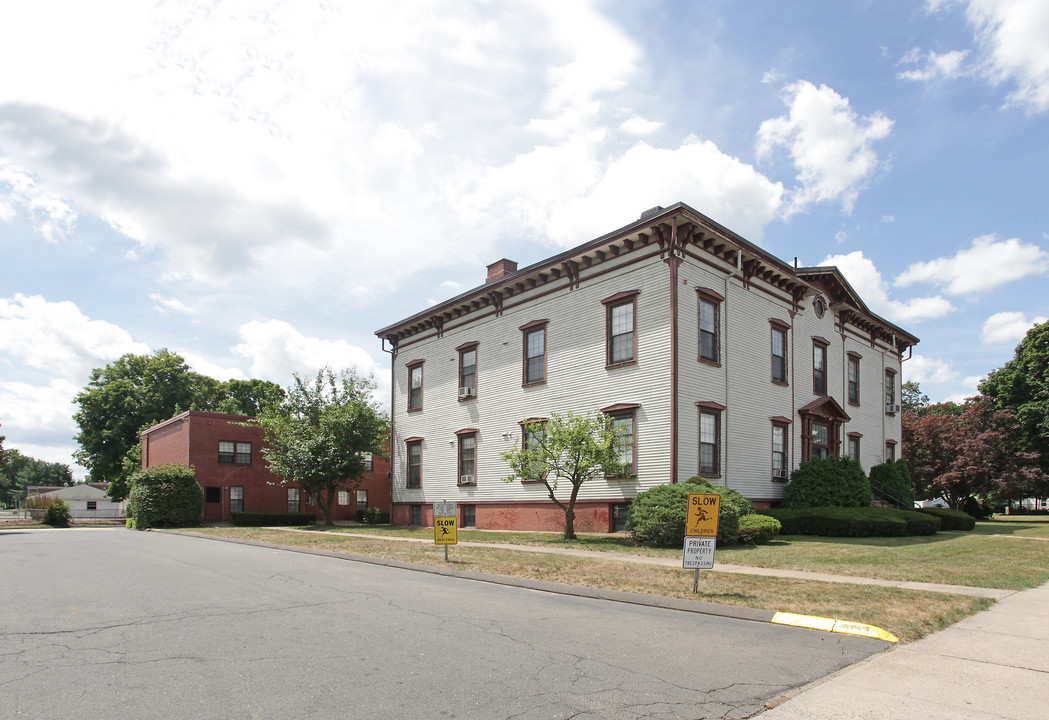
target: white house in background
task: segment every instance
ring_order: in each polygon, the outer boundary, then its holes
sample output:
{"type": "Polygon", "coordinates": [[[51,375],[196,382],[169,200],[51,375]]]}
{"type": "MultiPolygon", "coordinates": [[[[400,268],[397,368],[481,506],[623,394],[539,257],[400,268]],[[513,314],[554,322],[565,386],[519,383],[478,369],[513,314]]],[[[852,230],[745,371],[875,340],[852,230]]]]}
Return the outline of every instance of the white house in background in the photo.
{"type": "Polygon", "coordinates": [[[392,518],[397,524],[430,524],[433,501],[457,501],[462,525],[483,528],[560,529],[564,515],[548,498],[541,482],[503,482],[510,470],[499,454],[522,442],[521,421],[600,409],[633,439],[630,474],[584,484],[576,510],[578,530],[607,531],[617,528],[631,499],[647,488],[700,475],[737,491],[765,508],[781,500],[792,469],[813,455],[850,454],[866,468],[900,454],[900,367],[918,338],[871,312],[835,267],[792,267],[685,204],[647,210],[637,222],[525,268],[505,258],[489,266],[485,284],[375,332],[392,352],[392,518]]]}
{"type": "Polygon", "coordinates": [[[70,506],[73,519],[114,519],[124,516],[124,505],[120,502],[115,502],[110,499],[102,488],[93,484],[82,483],[70,486],[58,487],[35,486],[27,489],[30,497],[45,494],[50,498],[60,499],[70,506]]]}

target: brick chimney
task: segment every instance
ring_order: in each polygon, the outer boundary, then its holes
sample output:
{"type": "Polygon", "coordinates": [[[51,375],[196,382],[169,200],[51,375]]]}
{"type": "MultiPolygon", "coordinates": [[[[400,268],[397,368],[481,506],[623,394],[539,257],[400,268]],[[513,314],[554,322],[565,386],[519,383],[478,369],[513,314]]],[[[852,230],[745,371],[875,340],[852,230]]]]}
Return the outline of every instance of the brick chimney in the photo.
{"type": "Polygon", "coordinates": [[[488,275],[485,283],[490,283],[503,277],[512,274],[517,271],[518,266],[517,262],[503,258],[487,266],[488,275]]]}

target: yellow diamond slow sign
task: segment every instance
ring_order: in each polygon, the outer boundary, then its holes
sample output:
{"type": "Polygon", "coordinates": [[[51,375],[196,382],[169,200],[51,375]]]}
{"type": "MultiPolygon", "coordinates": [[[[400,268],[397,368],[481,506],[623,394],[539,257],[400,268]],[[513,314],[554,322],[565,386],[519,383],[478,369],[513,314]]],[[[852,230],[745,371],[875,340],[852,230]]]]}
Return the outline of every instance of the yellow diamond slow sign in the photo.
{"type": "Polygon", "coordinates": [[[702,536],[712,537],[717,536],[721,496],[714,493],[690,493],[687,498],[686,535],[691,537],[702,536]]]}

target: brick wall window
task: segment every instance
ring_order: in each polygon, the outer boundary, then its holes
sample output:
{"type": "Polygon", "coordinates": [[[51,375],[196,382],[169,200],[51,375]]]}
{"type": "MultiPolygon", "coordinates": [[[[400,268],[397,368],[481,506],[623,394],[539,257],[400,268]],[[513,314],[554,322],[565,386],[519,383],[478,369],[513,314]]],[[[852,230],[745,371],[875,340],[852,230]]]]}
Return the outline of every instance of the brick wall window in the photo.
{"type": "Polygon", "coordinates": [[[230,486],[230,512],[244,512],[244,488],[241,486],[230,486]]]}

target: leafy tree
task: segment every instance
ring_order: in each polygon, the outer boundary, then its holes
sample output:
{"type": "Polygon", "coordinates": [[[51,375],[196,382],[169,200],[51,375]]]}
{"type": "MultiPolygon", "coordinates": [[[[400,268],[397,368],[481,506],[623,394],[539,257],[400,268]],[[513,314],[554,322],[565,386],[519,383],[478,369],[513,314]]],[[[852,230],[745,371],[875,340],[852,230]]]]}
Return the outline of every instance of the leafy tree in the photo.
{"type": "Polygon", "coordinates": [[[386,442],[389,432],[389,419],[372,397],[375,385],[371,380],[359,377],[354,370],[345,370],[337,375],[326,366],[318,372],[314,381],[308,381],[295,374],[293,385],[279,404],[265,405],[251,423],[264,429],[266,440],[262,452],[272,472],[280,478],[283,485],[296,483],[322,511],[325,525],[333,525],[332,514],[339,490],[352,490],[358,486],[365,471],[363,454],[368,453],[382,457],[386,457],[386,442]]]}
{"type": "Polygon", "coordinates": [[[59,487],[73,484],[72,470],[65,464],[40,460],[22,454],[17,450],[7,450],[5,454],[5,461],[0,464],[0,503],[11,505],[17,500],[26,497],[26,487],[31,486],[42,486],[59,487]]]}
{"type": "Polygon", "coordinates": [[[903,418],[904,457],[907,461],[916,495],[923,498],[942,496],[956,510],[970,497],[992,495],[1003,500],[1042,495],[1047,492],[1045,476],[1040,467],[1038,454],[1024,450],[1025,438],[1020,422],[1010,411],[998,409],[989,397],[976,397],[966,402],[960,414],[927,414],[923,416],[905,414],[903,418]]]}
{"type": "Polygon", "coordinates": [[[138,467],[127,468],[127,454],[139,444],[141,431],[186,410],[198,410],[255,416],[263,405],[280,401],[284,390],[274,383],[257,380],[231,380],[223,382],[192,372],[181,356],[166,349],[147,355],[126,354],[104,368],[92,370],[88,385],[77,396],[74,402],[79,408],[74,417],[80,429],[76,438],[81,447],[73,456],[89,470],[88,481],[115,483],[107,493],[115,500],[126,498],[129,477],[138,467]]]}
{"type": "Polygon", "coordinates": [[[1049,473],[1049,321],[1031,328],[1017,347],[1013,358],[1001,368],[992,372],[980,386],[980,391],[992,400],[996,408],[1011,411],[1019,422],[1022,439],[1022,450],[1039,453],[1039,463],[1044,473],[1049,473]]]}
{"type": "Polygon", "coordinates": [[[546,487],[549,497],[565,513],[564,539],[576,539],[574,510],[580,489],[585,483],[600,477],[623,475],[626,469],[621,460],[624,439],[614,429],[612,417],[596,411],[585,415],[552,413],[549,422],[523,423],[523,432],[528,433],[529,441],[525,447],[514,448],[500,455],[509,464],[512,474],[504,479],[505,482],[539,479],[546,487]],[[559,480],[570,486],[568,499],[562,499],[557,496],[559,480]]]}
{"type": "Polygon", "coordinates": [[[921,392],[918,381],[907,381],[902,384],[901,401],[902,411],[918,414],[922,414],[925,408],[929,407],[930,401],[929,396],[921,392]]]}
{"type": "Polygon", "coordinates": [[[120,475],[124,457],[131,448],[139,442],[139,430],[145,425],[164,420],[191,406],[195,388],[194,378],[182,357],[163,348],[150,355],[127,354],[103,368],[92,370],[88,385],[77,396],[74,402],[80,407],[73,417],[81,430],[76,437],[81,448],[73,454],[77,461],[89,470],[88,481],[107,482],[120,475]]]}

